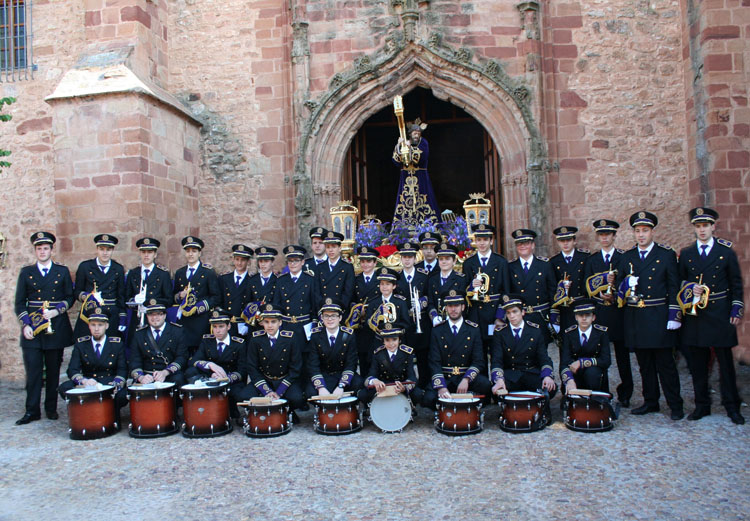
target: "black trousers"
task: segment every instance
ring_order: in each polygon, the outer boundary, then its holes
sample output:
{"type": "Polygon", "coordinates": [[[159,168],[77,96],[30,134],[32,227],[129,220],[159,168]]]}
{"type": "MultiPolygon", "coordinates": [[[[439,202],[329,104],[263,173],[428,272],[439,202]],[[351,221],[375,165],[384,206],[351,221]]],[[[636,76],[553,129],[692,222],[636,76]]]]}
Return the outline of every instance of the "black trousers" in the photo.
{"type": "Polygon", "coordinates": [[[45,395],[44,406],[47,414],[55,413],[57,409],[57,390],[59,382],[61,365],[63,357],[63,349],[50,349],[44,350],[37,347],[24,347],[22,351],[26,375],[26,383],[25,388],[26,392],[25,413],[37,416],[41,415],[41,398],[43,375],[44,369],[45,395]]]}
{"type": "Polygon", "coordinates": [[[669,407],[675,411],[683,411],[683,401],[680,395],[680,387],[679,376],[671,348],[644,348],[635,350],[642,380],[644,401],[645,405],[658,407],[660,395],[659,384],[660,384],[669,407]]]}
{"type": "Polygon", "coordinates": [[[629,400],[632,396],[634,388],[630,355],[629,350],[622,341],[613,342],[616,362],[617,367],[621,382],[616,389],[618,400],[629,400]]]}
{"type": "MultiPolygon", "coordinates": [[[[328,391],[332,393],[336,389],[341,377],[341,373],[324,373],[323,376],[325,382],[325,386],[328,391]]],[[[353,392],[355,396],[363,386],[364,380],[361,376],[356,373],[354,373],[350,384],[343,390],[347,392],[353,392]]],[[[305,391],[306,396],[309,397],[317,396],[317,392],[310,379],[308,379],[305,391]]]]}
{"type": "Polygon", "coordinates": [[[578,388],[596,391],[609,392],[606,371],[596,365],[592,367],[584,368],[579,369],[574,375],[574,380],[578,388]]]}
{"type": "MultiPolygon", "coordinates": [[[[721,398],[721,402],[728,413],[739,412],[740,399],[736,383],[736,373],[731,348],[714,348],[719,367],[719,374],[721,398]]],[[[710,348],[690,346],[691,368],[695,397],[696,410],[710,411],[711,399],[708,388],[710,348]]]]}
{"type": "MultiPolygon", "coordinates": [[[[294,381],[287,389],[281,397],[287,400],[292,410],[307,410],[309,407],[305,399],[302,384],[298,381],[294,381]]],[[[241,400],[247,400],[256,397],[263,397],[262,393],[258,390],[252,382],[242,388],[239,394],[241,400]]],[[[266,380],[269,386],[275,391],[282,381],[274,381],[266,380]]]]}
{"type": "MultiPolygon", "coordinates": [[[[491,398],[491,390],[492,386],[488,378],[482,374],[478,374],[474,380],[469,385],[469,391],[475,394],[484,395],[483,403],[488,404],[491,398]]],[[[431,387],[424,390],[424,394],[422,398],[422,405],[435,411],[438,398],[438,390],[431,387]]],[[[455,393],[459,384],[464,377],[460,375],[443,375],[446,379],[447,388],[450,393],[455,393]]]]}

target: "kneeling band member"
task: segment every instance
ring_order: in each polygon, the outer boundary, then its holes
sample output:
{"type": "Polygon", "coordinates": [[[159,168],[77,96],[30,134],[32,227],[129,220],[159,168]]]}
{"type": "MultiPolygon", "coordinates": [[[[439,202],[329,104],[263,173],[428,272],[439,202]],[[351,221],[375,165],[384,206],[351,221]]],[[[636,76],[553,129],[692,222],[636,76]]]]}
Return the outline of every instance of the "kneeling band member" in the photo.
{"type": "Polygon", "coordinates": [[[609,392],[607,372],[611,362],[610,346],[607,327],[593,323],[597,317],[594,313],[597,303],[591,299],[581,299],[574,305],[573,310],[577,324],[566,329],[563,336],[560,366],[561,378],[565,392],[579,388],[596,391],[609,392]]]}

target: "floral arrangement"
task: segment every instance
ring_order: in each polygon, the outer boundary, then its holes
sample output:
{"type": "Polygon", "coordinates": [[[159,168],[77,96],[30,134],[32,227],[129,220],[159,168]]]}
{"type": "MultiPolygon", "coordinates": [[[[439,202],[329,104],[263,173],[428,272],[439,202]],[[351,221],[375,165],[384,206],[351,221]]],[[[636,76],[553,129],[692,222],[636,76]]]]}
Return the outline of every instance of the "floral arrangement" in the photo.
{"type": "Polygon", "coordinates": [[[409,240],[416,241],[421,234],[427,232],[439,233],[450,243],[458,248],[460,258],[465,258],[467,251],[471,251],[471,240],[468,233],[466,220],[462,217],[456,217],[455,220],[447,220],[442,222],[428,221],[412,228],[405,224],[397,222],[390,226],[375,219],[360,223],[355,238],[357,246],[366,246],[376,249],[382,257],[388,257],[397,251],[397,246],[409,240]]]}

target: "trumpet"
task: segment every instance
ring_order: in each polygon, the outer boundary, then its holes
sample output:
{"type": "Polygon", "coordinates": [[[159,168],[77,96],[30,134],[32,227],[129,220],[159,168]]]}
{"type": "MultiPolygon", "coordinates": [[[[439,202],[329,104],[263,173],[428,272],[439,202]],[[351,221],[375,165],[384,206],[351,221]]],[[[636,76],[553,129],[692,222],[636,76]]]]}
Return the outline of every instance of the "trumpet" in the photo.
{"type": "Polygon", "coordinates": [[[703,275],[701,274],[698,282],[696,286],[702,288],[703,292],[700,297],[697,298],[694,296],[692,304],[689,311],[685,313],[692,316],[697,316],[697,309],[704,309],[707,307],[710,293],[710,290],[708,286],[702,284],[702,279],[703,275]]]}
{"type": "MultiPolygon", "coordinates": [[[[53,320],[49,319],[47,325],[47,327],[45,333],[48,335],[52,335],[54,332],[52,326],[52,321],[53,320]]],[[[50,309],[49,307],[49,303],[48,301],[44,301],[42,307],[42,315],[44,310],[46,310],[50,309]]]]}
{"type": "Polygon", "coordinates": [[[490,282],[490,278],[488,274],[482,272],[480,267],[477,272],[475,280],[479,279],[481,283],[479,287],[474,290],[471,300],[476,302],[480,301],[480,295],[483,301],[485,299],[489,290],[490,282]]]}
{"type": "Polygon", "coordinates": [[[412,309],[416,326],[416,333],[421,334],[422,332],[420,323],[421,321],[421,306],[419,300],[419,294],[417,289],[410,286],[411,301],[412,305],[412,309]]]}

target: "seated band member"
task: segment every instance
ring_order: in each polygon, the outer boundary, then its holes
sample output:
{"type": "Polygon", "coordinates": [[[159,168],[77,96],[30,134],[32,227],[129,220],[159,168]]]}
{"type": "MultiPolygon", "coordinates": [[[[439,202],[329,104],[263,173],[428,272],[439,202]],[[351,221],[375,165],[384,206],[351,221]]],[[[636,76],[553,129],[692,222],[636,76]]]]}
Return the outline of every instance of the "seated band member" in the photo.
{"type": "Polygon", "coordinates": [[[124,347],[120,337],[108,336],[109,316],[103,312],[102,308],[97,308],[88,317],[90,334],[79,338],[74,345],[67,371],[70,379],[59,386],[58,391],[61,397],[65,399],[65,393],[77,386],[95,386],[99,383],[107,385],[112,385],[116,388],[115,401],[115,409],[116,421],[120,426],[120,409],[128,403],[125,387],[127,375],[127,365],[124,347]]]}
{"type": "Polygon", "coordinates": [[[493,384],[492,393],[499,394],[502,389],[512,392],[519,391],[535,391],[541,389],[550,399],[556,394],[556,385],[552,377],[553,371],[553,364],[547,353],[547,345],[540,325],[524,320],[526,306],[522,296],[515,294],[503,296],[503,304],[508,324],[494,332],[491,356],[492,369],[491,374],[493,384]]]}
{"type": "Polygon", "coordinates": [[[377,348],[374,352],[371,363],[365,383],[365,388],[359,391],[358,396],[361,402],[369,404],[377,393],[385,390],[387,384],[394,384],[397,392],[406,394],[411,397],[413,404],[422,402],[423,391],[415,386],[416,379],[413,360],[413,348],[400,344],[405,330],[396,328],[391,324],[387,323],[378,333],[383,340],[384,344],[377,348]]]}
{"type": "Polygon", "coordinates": [[[323,326],[312,329],[311,339],[308,344],[307,373],[311,375],[310,380],[307,384],[306,392],[307,396],[327,396],[331,394],[336,398],[340,397],[345,391],[357,392],[362,387],[363,381],[362,377],[356,373],[357,363],[357,345],[353,330],[340,325],[343,311],[340,305],[331,299],[327,299],[320,310],[320,315],[323,326]]]}
{"type": "Polygon", "coordinates": [[[466,294],[461,291],[451,290],[440,297],[445,305],[447,320],[432,329],[429,353],[429,363],[432,387],[424,391],[423,405],[434,410],[438,398],[450,398],[452,392],[462,394],[469,392],[485,396],[485,401],[489,402],[491,389],[491,385],[487,377],[482,344],[482,337],[478,324],[464,319],[462,315],[466,306],[466,294]]]}
{"type": "Polygon", "coordinates": [[[153,298],[145,307],[147,324],[136,331],[130,344],[130,374],[132,379],[138,383],[145,384],[155,382],[174,382],[178,388],[185,384],[184,372],[188,359],[187,347],[184,341],[182,325],[166,322],[166,307],[153,298]]]}
{"type": "Polygon", "coordinates": [[[564,331],[560,365],[561,379],[566,393],[571,390],[581,388],[596,391],[609,392],[607,374],[611,361],[609,338],[606,327],[593,323],[596,319],[594,312],[596,308],[596,302],[592,299],[579,299],[574,305],[573,310],[577,324],[569,327],[564,331]]]}
{"type": "MultiPolygon", "coordinates": [[[[245,366],[250,381],[241,392],[241,397],[245,400],[255,397],[269,397],[273,399],[283,398],[287,400],[292,410],[305,410],[309,408],[303,396],[303,385],[300,379],[302,368],[302,348],[301,344],[304,340],[304,334],[300,335],[296,332],[288,330],[280,331],[282,311],[268,303],[261,313],[261,323],[264,329],[253,333],[247,348],[245,366]]],[[[298,422],[298,418],[293,414],[293,421],[298,422]]]]}
{"type": "Polygon", "coordinates": [[[211,378],[217,380],[228,380],[229,387],[228,392],[230,403],[230,417],[239,419],[239,412],[236,405],[246,384],[246,375],[244,371],[244,362],[246,355],[246,346],[244,338],[230,335],[231,319],[229,313],[217,308],[212,313],[209,319],[212,333],[204,335],[202,340],[196,352],[190,360],[188,368],[185,372],[185,378],[190,384],[202,378],[211,378]]]}

